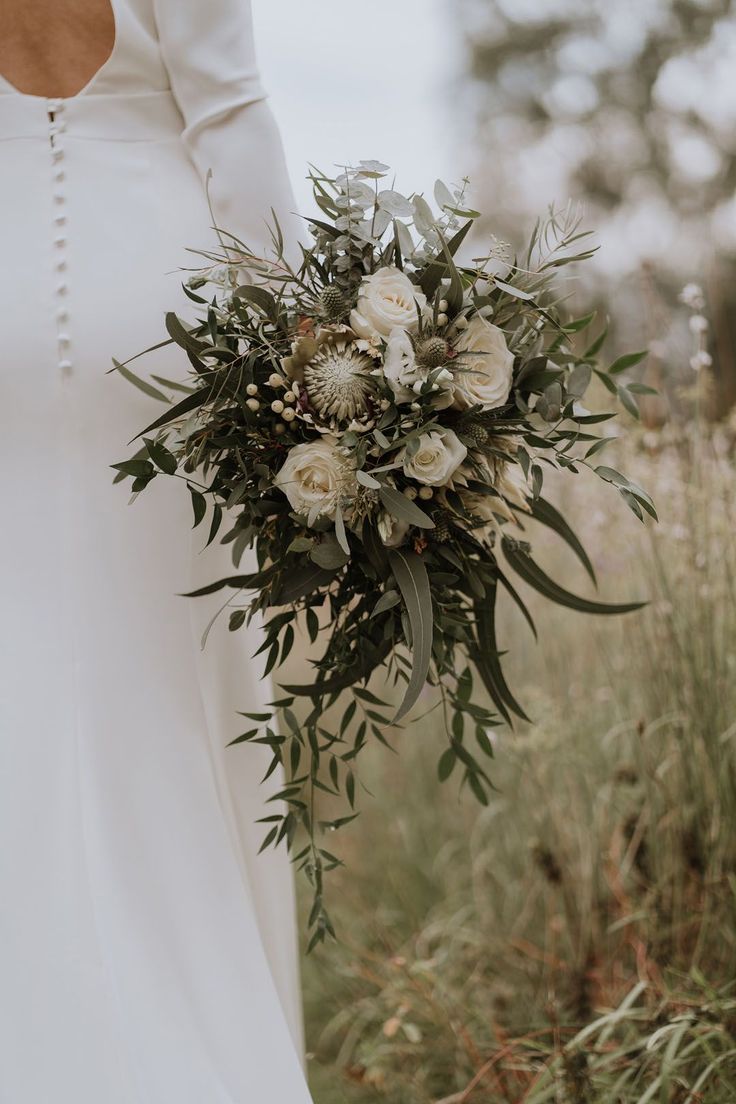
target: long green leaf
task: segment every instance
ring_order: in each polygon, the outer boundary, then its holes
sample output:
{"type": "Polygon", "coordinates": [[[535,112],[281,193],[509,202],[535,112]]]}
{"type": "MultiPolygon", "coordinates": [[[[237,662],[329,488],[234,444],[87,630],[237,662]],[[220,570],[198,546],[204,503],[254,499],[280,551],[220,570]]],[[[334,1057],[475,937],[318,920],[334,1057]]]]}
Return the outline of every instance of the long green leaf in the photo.
{"type": "MultiPolygon", "coordinates": [[[[444,247],[427,266],[424,270],[419,281],[420,287],[427,297],[431,299],[438,287],[447,270],[447,264],[443,258],[444,247]]],[[[473,224],[471,219],[446,243],[446,248],[453,257],[473,224]]]]}
{"type": "Polygon", "coordinates": [[[170,398],[117,360],[112,357],[114,365],[117,370],[124,378],[150,397],[166,403],[170,403],[170,398]]]}
{"type": "Polygon", "coordinates": [[[331,581],[335,574],[335,570],[330,570],[313,563],[308,563],[289,572],[287,578],[273,596],[272,605],[289,605],[331,581]]]}
{"type": "Polygon", "coordinates": [[[403,598],[412,632],[412,669],[404,698],[393,720],[395,724],[406,715],[415,703],[426,682],[431,660],[433,637],[433,617],[431,593],[426,566],[421,557],[412,552],[397,549],[389,551],[389,561],[403,598]]]}
{"type": "Polygon", "coordinates": [[[281,688],[290,695],[316,697],[337,693],[348,688],[365,679],[385,660],[392,647],[392,641],[382,641],[376,646],[363,646],[359,659],[342,673],[329,679],[317,680],[311,684],[289,685],[281,684],[281,688]]]}
{"type": "Polygon", "coordinates": [[[248,575],[238,575],[226,577],[209,584],[190,592],[186,592],[180,595],[186,597],[198,597],[208,595],[228,586],[243,589],[250,589],[261,581],[261,574],[250,574],[248,575]]]}
{"type": "Polygon", "coordinates": [[[494,703],[505,720],[511,725],[510,712],[529,722],[529,718],[510,690],[502,670],[495,632],[495,606],[497,594],[497,587],[495,583],[487,591],[487,598],[474,603],[477,643],[477,649],[472,650],[471,657],[494,703]]]}
{"type": "Polygon", "coordinates": [[[567,591],[552,580],[535,562],[530,555],[504,537],[503,547],[508,563],[524,581],[552,601],[580,612],[598,615],[622,614],[640,609],[647,603],[641,602],[611,604],[597,602],[582,598],[567,591]]]}
{"type": "Polygon", "coordinates": [[[574,552],[586,570],[593,583],[597,585],[596,575],[592,564],[582,544],[563,516],[546,499],[538,498],[532,504],[532,516],[557,533],[569,546],[574,552]]]}
{"type": "Polygon", "coordinates": [[[499,580],[519,609],[527,623],[535,639],[538,640],[538,635],[535,623],[528,609],[520,596],[505,574],[496,567],[496,572],[499,580]]]}
{"type": "Polygon", "coordinates": [[[173,405],[165,412],[137,434],[129,443],[171,422],[202,405],[212,397],[213,391],[212,387],[201,387],[194,392],[186,396],[178,403],[173,405]]]}
{"type": "Polygon", "coordinates": [[[431,529],[436,527],[434,521],[412,501],[394,488],[387,486],[382,486],[379,495],[384,506],[393,517],[407,522],[420,528],[431,529]]]}
{"type": "Polygon", "coordinates": [[[181,322],[174,312],[167,312],[165,319],[165,323],[167,331],[174,342],[181,347],[195,354],[199,354],[203,349],[208,348],[206,344],[194,336],[181,322]]]}

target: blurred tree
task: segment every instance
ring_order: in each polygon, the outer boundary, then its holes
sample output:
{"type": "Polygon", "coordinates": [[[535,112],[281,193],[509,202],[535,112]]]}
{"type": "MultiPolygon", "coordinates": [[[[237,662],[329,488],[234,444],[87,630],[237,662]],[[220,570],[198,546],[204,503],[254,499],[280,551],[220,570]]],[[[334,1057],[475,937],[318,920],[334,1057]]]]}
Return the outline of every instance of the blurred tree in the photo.
{"type": "Polygon", "coordinates": [[[531,220],[552,201],[581,198],[603,248],[597,258],[600,301],[611,301],[617,317],[629,320],[621,339],[649,341],[661,367],[688,363],[683,318],[672,321],[676,291],[692,278],[707,286],[719,391],[714,407],[722,414],[736,399],[736,16],[731,0],[456,0],[462,11],[471,78],[477,94],[478,163],[471,170],[481,207],[493,213],[493,231],[516,244],[531,220]]]}

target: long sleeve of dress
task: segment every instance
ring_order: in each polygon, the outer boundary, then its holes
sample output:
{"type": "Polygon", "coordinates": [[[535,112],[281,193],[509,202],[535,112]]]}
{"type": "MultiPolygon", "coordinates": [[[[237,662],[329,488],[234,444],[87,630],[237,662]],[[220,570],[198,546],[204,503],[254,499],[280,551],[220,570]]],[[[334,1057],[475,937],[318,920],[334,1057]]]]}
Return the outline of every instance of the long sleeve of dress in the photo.
{"type": "Polygon", "coordinates": [[[220,228],[238,237],[254,250],[271,245],[267,224],[272,221],[271,208],[276,211],[287,245],[287,254],[296,260],[296,243],[301,230],[278,128],[257,65],[250,0],[154,0],[161,52],[176,100],[184,118],[183,140],[204,182],[211,169],[210,195],[220,228]]]}
{"type": "MultiPolygon", "coordinates": [[[[250,0],[154,0],[159,40],[173,92],[185,122],[183,140],[205,184],[209,169],[212,173],[210,193],[219,228],[236,235],[253,249],[268,248],[271,239],[266,224],[274,207],[287,243],[294,249],[300,228],[279,132],[256,67],[250,0]]],[[[262,658],[252,659],[260,641],[256,626],[228,632],[227,611],[217,617],[202,648],[201,637],[224,599],[235,593],[229,589],[204,598],[188,599],[202,695],[208,721],[213,763],[221,799],[252,895],[265,948],[297,1049],[304,1060],[292,869],[284,845],[257,854],[267,827],[254,821],[275,811],[265,800],[279,787],[280,770],[264,785],[260,784],[271,757],[264,744],[226,745],[251,725],[237,711],[259,711],[273,696],[270,683],[261,677],[262,658]]],[[[203,524],[192,532],[192,589],[234,573],[230,548],[217,540],[203,551],[207,527],[203,524]]],[[[246,555],[238,567],[239,572],[251,569],[246,555]]]]}

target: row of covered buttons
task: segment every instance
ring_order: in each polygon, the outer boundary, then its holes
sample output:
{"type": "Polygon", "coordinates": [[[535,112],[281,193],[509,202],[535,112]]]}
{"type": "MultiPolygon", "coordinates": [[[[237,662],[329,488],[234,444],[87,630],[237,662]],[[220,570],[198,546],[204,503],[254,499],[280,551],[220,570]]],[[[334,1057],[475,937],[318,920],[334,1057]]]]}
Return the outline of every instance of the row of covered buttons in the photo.
{"type": "Polygon", "coordinates": [[[69,354],[70,338],[67,328],[69,317],[66,301],[68,290],[66,276],[68,265],[66,252],[67,242],[67,224],[66,197],[64,186],[66,175],[64,160],[63,135],[66,129],[63,116],[64,108],[64,101],[59,99],[49,99],[47,105],[49,124],[49,136],[51,147],[53,167],[54,239],[55,254],[54,263],[57,304],[56,313],[58,353],[58,368],[67,373],[73,369],[69,354]]]}

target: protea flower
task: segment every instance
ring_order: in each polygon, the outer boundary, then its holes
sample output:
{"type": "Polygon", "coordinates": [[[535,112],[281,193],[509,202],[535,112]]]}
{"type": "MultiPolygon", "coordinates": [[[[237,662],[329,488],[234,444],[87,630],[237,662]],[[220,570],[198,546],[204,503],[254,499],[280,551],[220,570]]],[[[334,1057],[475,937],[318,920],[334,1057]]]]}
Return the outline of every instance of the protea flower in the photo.
{"type": "Polygon", "coordinates": [[[303,380],[312,408],[326,421],[347,422],[366,413],[376,386],[375,378],[371,375],[374,365],[371,357],[357,349],[353,343],[347,340],[336,340],[322,345],[303,368],[303,380]]]}

